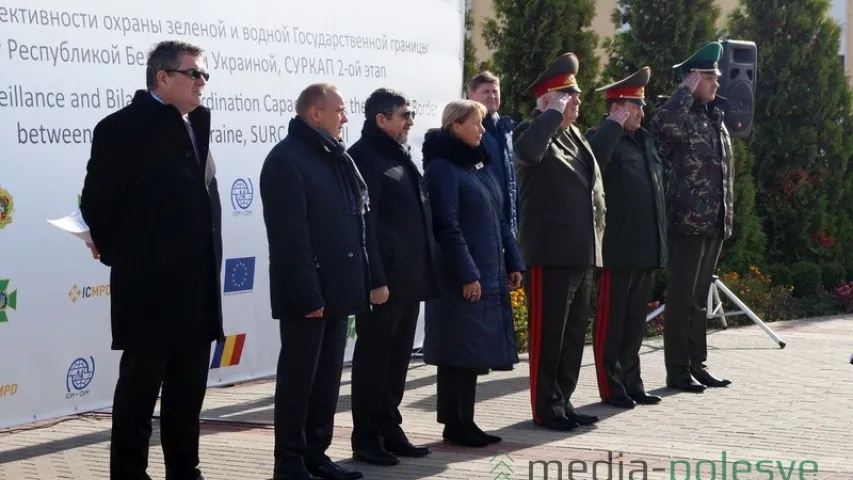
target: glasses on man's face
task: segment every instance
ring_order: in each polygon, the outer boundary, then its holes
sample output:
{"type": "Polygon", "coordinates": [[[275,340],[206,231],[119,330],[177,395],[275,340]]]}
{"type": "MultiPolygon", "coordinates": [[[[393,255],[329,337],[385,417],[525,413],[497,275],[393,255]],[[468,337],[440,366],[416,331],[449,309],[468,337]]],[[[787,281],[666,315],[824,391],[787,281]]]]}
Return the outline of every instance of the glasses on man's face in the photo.
{"type": "Polygon", "coordinates": [[[416,116],[416,112],[411,110],[409,111],[393,112],[389,112],[385,114],[385,115],[389,117],[389,118],[394,116],[395,114],[399,114],[403,119],[407,120],[411,119],[413,121],[416,116]]]}
{"type": "Polygon", "coordinates": [[[177,69],[167,69],[164,71],[175,73],[180,73],[189,77],[194,80],[198,80],[203,77],[205,81],[208,81],[210,77],[209,73],[199,69],[192,68],[190,69],[179,70],[177,69]]]}

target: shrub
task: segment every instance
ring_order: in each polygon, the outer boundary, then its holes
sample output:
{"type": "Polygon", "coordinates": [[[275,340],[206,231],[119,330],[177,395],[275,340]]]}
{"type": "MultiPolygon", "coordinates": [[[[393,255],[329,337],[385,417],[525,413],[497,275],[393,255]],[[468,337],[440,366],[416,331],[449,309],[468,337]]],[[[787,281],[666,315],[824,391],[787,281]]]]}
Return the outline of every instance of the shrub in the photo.
{"type": "MultiPolygon", "coordinates": [[[[781,319],[787,316],[788,308],[790,304],[791,288],[784,285],[773,285],[770,278],[761,272],[757,266],[751,266],[747,274],[741,275],[736,272],[726,272],[720,275],[720,280],[730,290],[760,318],[766,321],[772,321],[781,319]]],[[[727,324],[741,325],[751,323],[750,319],[744,315],[740,316],[726,317],[727,324]]],[[[739,307],[721,293],[721,299],[726,310],[740,310],[739,307]]]]}
{"type": "Polygon", "coordinates": [[[843,283],[846,279],[846,271],[843,265],[838,262],[830,262],[822,265],[821,268],[821,278],[824,288],[828,291],[833,291],[843,283]]]}
{"type": "Polygon", "coordinates": [[[513,320],[515,335],[517,353],[526,353],[529,349],[528,311],[528,305],[526,295],[523,287],[510,292],[511,303],[513,312],[513,320]]]}
{"type": "Polygon", "coordinates": [[[808,261],[800,261],[791,266],[791,270],[793,290],[794,295],[798,297],[806,297],[818,294],[822,283],[821,275],[821,271],[819,267],[816,263],[808,261]]]}

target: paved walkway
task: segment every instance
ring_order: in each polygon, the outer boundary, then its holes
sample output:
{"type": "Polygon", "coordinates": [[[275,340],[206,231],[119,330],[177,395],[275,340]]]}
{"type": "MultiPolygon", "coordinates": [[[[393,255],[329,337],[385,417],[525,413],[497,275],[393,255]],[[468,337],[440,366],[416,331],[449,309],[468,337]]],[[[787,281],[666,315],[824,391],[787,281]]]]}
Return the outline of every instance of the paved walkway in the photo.
{"type": "MultiPolygon", "coordinates": [[[[788,344],[783,350],[756,326],[716,332],[709,335],[710,365],[714,373],[734,380],[730,388],[710,390],[702,395],[675,393],[664,388],[662,340],[656,337],[644,343],[642,358],[647,389],[665,397],[661,404],[622,411],[598,403],[591,347],[587,346],[575,406],[603,417],[597,426],[563,434],[536,428],[529,419],[528,365],[523,363],[514,371],[482,376],[478,389],[477,419],[483,428],[504,436],[504,443],[481,450],[445,446],[441,440],[441,427],[435,421],[435,369],[413,360],[404,405],[405,426],[413,442],[432,445],[434,454],[421,459],[407,460],[395,467],[375,467],[352,462],[349,444],[351,429],[349,372],[345,370],[331,457],[364,472],[366,479],[569,479],[770,479],[853,479],[853,366],[847,362],[853,350],[853,318],[834,318],[769,324],[788,344]],[[552,461],[547,478],[540,465],[530,474],[530,461],[552,461]],[[610,454],[613,458],[610,477],[603,462],[610,454]],[[738,475],[732,473],[735,460],[749,462],[735,465],[738,475]],[[638,473],[645,463],[647,475],[638,473]]],[[[271,477],[273,436],[272,425],[273,381],[260,381],[228,388],[210,389],[205,406],[204,416],[226,421],[204,424],[201,459],[207,480],[266,480],[271,477]]],[[[0,480],[108,479],[109,416],[75,417],[34,429],[0,432],[0,480]]],[[[151,452],[151,477],[163,480],[162,456],[156,429],[151,452]]]]}

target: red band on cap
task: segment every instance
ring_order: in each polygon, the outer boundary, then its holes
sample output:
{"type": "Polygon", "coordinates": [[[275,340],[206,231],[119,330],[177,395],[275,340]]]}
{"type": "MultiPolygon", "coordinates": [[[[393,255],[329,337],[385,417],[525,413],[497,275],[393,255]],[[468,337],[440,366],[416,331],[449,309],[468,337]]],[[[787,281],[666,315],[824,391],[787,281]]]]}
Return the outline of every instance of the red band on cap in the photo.
{"type": "Polygon", "coordinates": [[[623,98],[640,99],[644,99],[644,86],[630,86],[626,87],[619,87],[610,89],[606,91],[606,99],[618,99],[623,98]]]}
{"type": "Polygon", "coordinates": [[[577,87],[577,83],[574,74],[563,74],[548,79],[540,83],[535,87],[534,92],[535,97],[538,98],[547,93],[553,91],[571,87],[577,87]]]}

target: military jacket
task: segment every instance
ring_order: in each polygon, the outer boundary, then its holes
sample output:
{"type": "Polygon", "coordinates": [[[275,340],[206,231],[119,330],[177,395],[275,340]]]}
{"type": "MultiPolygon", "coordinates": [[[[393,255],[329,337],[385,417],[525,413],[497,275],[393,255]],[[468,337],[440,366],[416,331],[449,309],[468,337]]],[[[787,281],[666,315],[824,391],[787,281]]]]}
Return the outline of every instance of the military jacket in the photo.
{"type": "Polygon", "coordinates": [[[717,101],[706,106],[695,99],[687,87],[681,87],[656,111],[651,123],[651,129],[657,141],[659,152],[665,167],[668,230],[672,233],[695,235],[722,235],[727,239],[732,235],[733,216],[734,160],[731,139],[723,121],[723,112],[717,101]]]}
{"type": "Polygon", "coordinates": [[[655,142],[649,132],[641,128],[634,132],[625,131],[618,123],[605,117],[599,127],[590,129],[586,134],[601,169],[606,197],[606,226],[603,244],[603,263],[605,268],[660,268],[667,266],[667,253],[663,167],[655,142]]]}

